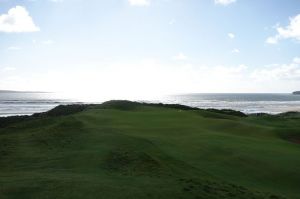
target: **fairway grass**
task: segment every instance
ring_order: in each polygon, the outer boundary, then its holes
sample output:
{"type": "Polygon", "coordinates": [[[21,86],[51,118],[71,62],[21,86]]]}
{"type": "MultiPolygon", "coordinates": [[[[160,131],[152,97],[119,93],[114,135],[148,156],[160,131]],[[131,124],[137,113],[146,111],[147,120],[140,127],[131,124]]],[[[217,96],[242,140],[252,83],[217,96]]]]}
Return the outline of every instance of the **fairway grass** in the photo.
{"type": "Polygon", "coordinates": [[[300,118],[298,113],[285,114],[274,116],[267,115],[249,116],[233,111],[202,110],[178,105],[144,104],[125,101],[112,101],[97,105],[87,105],[61,106],[47,113],[26,117],[0,120],[0,180],[0,199],[27,199],[56,198],[88,199],[101,198],[109,199],[120,198],[136,199],[151,198],[166,198],[219,199],[224,198],[249,199],[260,199],[267,198],[272,199],[287,198],[296,199],[300,198],[300,146],[298,142],[300,138],[300,118]]]}

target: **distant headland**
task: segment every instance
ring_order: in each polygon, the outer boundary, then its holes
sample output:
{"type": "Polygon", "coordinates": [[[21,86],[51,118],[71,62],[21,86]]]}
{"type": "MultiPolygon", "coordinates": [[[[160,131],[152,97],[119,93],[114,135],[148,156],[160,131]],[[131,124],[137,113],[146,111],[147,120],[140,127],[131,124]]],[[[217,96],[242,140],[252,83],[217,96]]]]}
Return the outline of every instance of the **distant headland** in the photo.
{"type": "Polygon", "coordinates": [[[295,95],[300,95],[300,91],[296,91],[291,94],[295,95]]]}

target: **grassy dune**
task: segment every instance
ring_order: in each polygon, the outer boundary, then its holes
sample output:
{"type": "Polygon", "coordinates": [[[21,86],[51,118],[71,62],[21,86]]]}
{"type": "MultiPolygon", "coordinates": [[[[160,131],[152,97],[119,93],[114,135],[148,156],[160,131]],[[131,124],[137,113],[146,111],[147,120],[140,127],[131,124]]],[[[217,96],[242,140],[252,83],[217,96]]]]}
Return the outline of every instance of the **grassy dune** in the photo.
{"type": "Polygon", "coordinates": [[[300,199],[300,116],[296,113],[291,113],[274,116],[267,115],[247,116],[239,112],[232,111],[200,110],[188,107],[176,105],[156,105],[142,104],[123,101],[111,101],[100,105],[70,106],[59,107],[47,113],[35,115],[31,117],[16,117],[8,119],[0,119],[0,198],[38,198],[69,198],[76,199],[103,198],[107,199],[120,198],[138,199],[149,198],[170,198],[217,199],[221,198],[252,199],[268,198],[272,199],[283,198],[300,199]]]}

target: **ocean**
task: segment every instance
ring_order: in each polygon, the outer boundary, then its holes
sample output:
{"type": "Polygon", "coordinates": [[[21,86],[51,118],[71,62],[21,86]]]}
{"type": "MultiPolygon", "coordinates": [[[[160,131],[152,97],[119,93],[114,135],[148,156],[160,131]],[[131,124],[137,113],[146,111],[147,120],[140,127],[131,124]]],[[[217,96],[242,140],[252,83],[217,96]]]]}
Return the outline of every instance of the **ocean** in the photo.
{"type": "Polygon", "coordinates": [[[162,102],[169,103],[176,103],[205,109],[209,108],[222,109],[231,109],[243,112],[248,114],[257,113],[263,113],[276,114],[284,112],[293,111],[300,111],[300,95],[286,94],[288,93],[277,94],[279,93],[274,94],[270,93],[266,94],[262,93],[258,94],[250,93],[252,94],[193,94],[175,95],[166,97],[162,102]]]}
{"type": "Polygon", "coordinates": [[[61,104],[68,104],[76,102],[74,101],[61,98],[60,98],[54,93],[32,92],[9,92],[1,91],[0,94],[0,117],[12,116],[19,115],[30,115],[34,113],[38,113],[47,111],[61,104]]]}
{"type": "MultiPolygon", "coordinates": [[[[186,105],[200,108],[231,109],[241,111],[248,114],[255,113],[265,113],[276,114],[289,111],[300,111],[300,95],[284,94],[184,94],[180,95],[170,95],[153,100],[149,99],[140,99],[136,101],[150,102],[173,103],[186,105]]],[[[30,115],[34,113],[45,112],[61,104],[86,103],[83,101],[59,97],[59,95],[54,93],[30,92],[2,92],[0,94],[0,117],[19,115],[30,115]]],[[[93,103],[101,103],[101,100],[94,100],[93,103]]]]}

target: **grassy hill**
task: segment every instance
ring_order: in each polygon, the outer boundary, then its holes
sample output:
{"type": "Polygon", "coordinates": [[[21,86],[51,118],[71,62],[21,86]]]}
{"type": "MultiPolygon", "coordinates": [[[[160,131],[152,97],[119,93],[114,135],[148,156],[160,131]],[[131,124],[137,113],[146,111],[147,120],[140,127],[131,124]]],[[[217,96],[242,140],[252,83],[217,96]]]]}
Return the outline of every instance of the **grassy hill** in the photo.
{"type": "Polygon", "coordinates": [[[212,110],[201,110],[180,105],[144,104],[125,101],[112,101],[99,105],[85,105],[61,106],[43,114],[39,114],[29,117],[0,118],[0,198],[18,198],[27,199],[54,198],[58,199],[65,198],[79,199],[100,198],[110,199],[119,198],[137,199],[150,198],[169,198],[218,199],[222,198],[251,199],[267,198],[271,199],[288,198],[295,199],[300,198],[300,117],[298,113],[290,113],[273,116],[263,114],[255,116],[247,116],[239,112],[227,110],[222,111],[212,110]]]}

